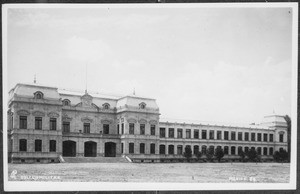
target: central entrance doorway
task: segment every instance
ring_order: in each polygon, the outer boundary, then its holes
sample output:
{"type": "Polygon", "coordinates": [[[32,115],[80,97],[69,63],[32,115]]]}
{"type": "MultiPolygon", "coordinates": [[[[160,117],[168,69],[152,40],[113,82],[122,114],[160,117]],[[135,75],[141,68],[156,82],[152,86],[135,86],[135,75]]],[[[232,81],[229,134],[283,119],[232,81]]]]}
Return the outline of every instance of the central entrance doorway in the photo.
{"type": "Polygon", "coordinates": [[[92,141],[87,141],[89,142],[85,142],[84,145],[84,157],[96,157],[97,153],[97,143],[92,141]]]}
{"type": "Polygon", "coordinates": [[[67,140],[68,141],[63,141],[63,156],[70,157],[75,157],[76,155],[76,143],[75,141],[67,140]]]}
{"type": "Polygon", "coordinates": [[[116,157],[116,143],[111,142],[107,142],[106,144],[105,142],[105,157],[116,157]]]}

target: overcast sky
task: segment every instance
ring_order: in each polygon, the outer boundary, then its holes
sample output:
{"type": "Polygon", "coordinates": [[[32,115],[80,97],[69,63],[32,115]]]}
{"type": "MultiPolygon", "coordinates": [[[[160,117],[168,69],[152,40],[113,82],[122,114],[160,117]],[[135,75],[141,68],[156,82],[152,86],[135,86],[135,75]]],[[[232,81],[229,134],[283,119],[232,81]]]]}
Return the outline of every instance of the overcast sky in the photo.
{"type": "Polygon", "coordinates": [[[161,117],[179,119],[187,119],[205,121],[216,121],[242,123],[258,122],[264,116],[274,111],[279,114],[291,114],[291,100],[292,16],[290,8],[171,8],[162,9],[148,8],[132,9],[108,8],[91,9],[8,9],[8,87],[12,88],[16,83],[33,82],[34,74],[37,74],[37,82],[47,85],[85,91],[85,67],[87,63],[87,76],[88,90],[123,95],[132,93],[134,87],[137,95],[155,98],[160,108],[161,117]]]}

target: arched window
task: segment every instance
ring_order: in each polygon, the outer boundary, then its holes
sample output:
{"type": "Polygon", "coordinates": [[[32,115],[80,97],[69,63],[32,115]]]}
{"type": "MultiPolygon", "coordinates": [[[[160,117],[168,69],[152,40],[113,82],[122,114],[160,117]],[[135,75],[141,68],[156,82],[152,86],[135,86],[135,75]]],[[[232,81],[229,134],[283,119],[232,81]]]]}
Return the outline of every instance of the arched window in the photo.
{"type": "Polygon", "coordinates": [[[146,104],[143,102],[139,104],[140,109],[145,109],[146,108],[146,104]]]}
{"type": "Polygon", "coordinates": [[[228,146],[224,146],[224,154],[227,155],[229,154],[229,147],[228,146]]]}
{"type": "Polygon", "coordinates": [[[206,154],[207,148],[207,146],[203,145],[201,148],[201,150],[202,154],[206,154]]]}
{"type": "Polygon", "coordinates": [[[174,145],[169,145],[168,148],[168,154],[174,154],[174,145]]]}
{"type": "Polygon", "coordinates": [[[71,104],[69,99],[65,99],[61,102],[63,102],[63,106],[70,106],[70,104],[71,104]]]}
{"type": "Polygon", "coordinates": [[[243,150],[241,146],[239,146],[238,149],[238,155],[240,155],[241,154],[243,150]]]}
{"type": "Polygon", "coordinates": [[[38,91],[34,93],[34,98],[37,99],[43,99],[43,93],[39,91],[38,91]]]}
{"type": "Polygon", "coordinates": [[[160,145],[159,148],[159,153],[161,154],[165,154],[165,145],[160,145]]]}
{"type": "Polygon", "coordinates": [[[235,153],[236,147],[235,146],[231,146],[231,155],[236,155],[236,151],[235,153]]]}
{"type": "Polygon", "coordinates": [[[106,110],[110,108],[110,104],[109,103],[105,103],[102,105],[104,110],[105,108],[106,110]]]}
{"type": "Polygon", "coordinates": [[[194,145],[194,154],[197,154],[199,151],[199,146],[198,145],[194,145]]]}

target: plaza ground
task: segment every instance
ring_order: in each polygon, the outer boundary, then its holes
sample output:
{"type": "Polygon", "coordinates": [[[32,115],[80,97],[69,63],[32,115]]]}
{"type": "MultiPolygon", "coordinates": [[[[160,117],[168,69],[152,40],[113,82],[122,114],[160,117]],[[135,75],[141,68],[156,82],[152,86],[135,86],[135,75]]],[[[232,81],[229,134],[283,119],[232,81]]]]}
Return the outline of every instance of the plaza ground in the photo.
{"type": "Polygon", "coordinates": [[[24,176],[30,179],[33,176],[43,176],[47,177],[54,176],[58,176],[60,179],[38,179],[38,181],[76,181],[80,182],[85,181],[110,182],[169,182],[192,183],[197,182],[204,183],[208,183],[212,182],[217,183],[240,182],[279,183],[288,183],[290,178],[290,163],[214,163],[52,163],[50,164],[8,164],[9,180],[12,181],[25,181],[24,176]],[[16,172],[15,177],[10,176],[13,171],[16,172]]]}

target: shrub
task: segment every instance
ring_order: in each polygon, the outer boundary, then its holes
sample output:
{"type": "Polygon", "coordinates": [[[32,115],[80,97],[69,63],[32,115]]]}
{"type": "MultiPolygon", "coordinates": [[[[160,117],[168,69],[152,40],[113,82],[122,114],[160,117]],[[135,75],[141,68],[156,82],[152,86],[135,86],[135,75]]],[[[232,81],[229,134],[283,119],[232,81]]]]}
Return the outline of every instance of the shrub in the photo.
{"type": "Polygon", "coordinates": [[[208,161],[213,162],[214,153],[214,149],[209,148],[206,154],[206,157],[208,161]]]}
{"type": "Polygon", "coordinates": [[[279,151],[275,151],[274,155],[273,156],[274,160],[277,162],[282,162],[288,160],[288,152],[285,150],[281,150],[279,151]]]}
{"type": "Polygon", "coordinates": [[[218,161],[219,163],[221,160],[224,156],[224,152],[222,148],[218,147],[217,147],[214,154],[216,158],[218,161]]]}
{"type": "Polygon", "coordinates": [[[257,162],[257,159],[258,155],[255,149],[250,149],[247,154],[248,157],[250,161],[255,162],[257,162]]]}
{"type": "Polygon", "coordinates": [[[190,162],[190,158],[192,157],[192,151],[190,146],[186,146],[185,148],[184,157],[188,160],[186,161],[190,162]]]}
{"type": "Polygon", "coordinates": [[[201,156],[202,158],[202,153],[199,151],[198,150],[195,154],[197,158],[197,161],[200,161],[201,156]]]}

